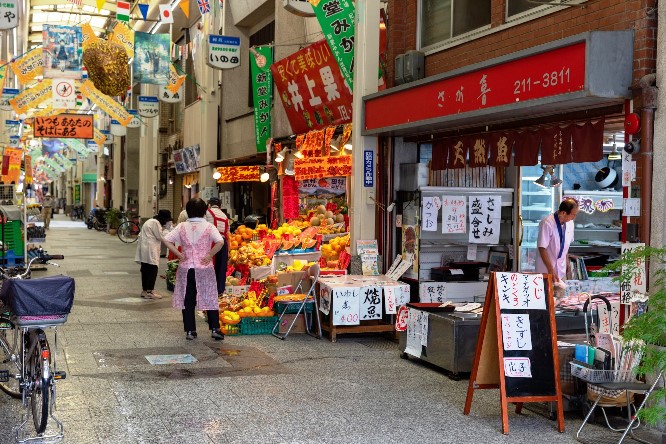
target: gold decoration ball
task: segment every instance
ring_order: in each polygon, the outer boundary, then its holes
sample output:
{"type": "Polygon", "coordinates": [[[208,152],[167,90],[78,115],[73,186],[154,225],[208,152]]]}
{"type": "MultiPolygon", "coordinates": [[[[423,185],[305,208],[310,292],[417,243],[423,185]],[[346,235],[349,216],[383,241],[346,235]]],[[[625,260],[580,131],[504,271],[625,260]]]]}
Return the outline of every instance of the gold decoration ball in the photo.
{"type": "Polygon", "coordinates": [[[83,54],[83,62],[87,69],[89,77],[97,89],[108,96],[116,96],[124,94],[130,85],[130,74],[127,54],[123,46],[105,40],[101,40],[92,44],[83,54]]]}

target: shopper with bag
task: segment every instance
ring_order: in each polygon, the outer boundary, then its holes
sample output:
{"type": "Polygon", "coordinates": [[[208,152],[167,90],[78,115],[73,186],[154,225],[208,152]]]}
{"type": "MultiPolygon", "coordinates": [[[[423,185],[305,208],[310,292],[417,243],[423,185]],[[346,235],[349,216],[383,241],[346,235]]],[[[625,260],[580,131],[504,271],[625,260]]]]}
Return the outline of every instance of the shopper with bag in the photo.
{"type": "Polygon", "coordinates": [[[160,253],[163,236],[171,230],[172,220],[171,212],[168,210],[159,210],[157,215],[145,222],[142,227],[138,238],[135,256],[135,261],[141,265],[141,270],[142,288],[141,297],[148,299],[161,299],[162,295],[154,291],[155,282],[157,277],[160,258],[160,253]]]}
{"type": "Polygon", "coordinates": [[[221,201],[218,197],[214,197],[209,199],[208,203],[209,207],[205,216],[206,221],[214,225],[223,237],[224,243],[223,248],[214,256],[214,266],[217,282],[217,288],[218,294],[224,294],[226,282],[226,274],[229,254],[228,245],[229,222],[225,213],[220,209],[221,201]]]}

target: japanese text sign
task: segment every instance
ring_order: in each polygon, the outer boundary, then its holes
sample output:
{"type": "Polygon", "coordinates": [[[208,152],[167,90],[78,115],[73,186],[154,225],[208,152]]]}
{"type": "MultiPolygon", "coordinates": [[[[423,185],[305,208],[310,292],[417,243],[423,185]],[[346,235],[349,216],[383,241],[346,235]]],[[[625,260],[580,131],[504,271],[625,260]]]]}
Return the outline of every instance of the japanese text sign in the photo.
{"type": "Polygon", "coordinates": [[[0,30],[6,30],[14,28],[18,25],[18,2],[14,0],[6,0],[0,3],[0,30]]]}
{"type": "MultiPolygon", "coordinates": [[[[623,266],[622,274],[628,273],[632,275],[629,280],[623,280],[620,284],[620,294],[621,302],[627,304],[631,303],[636,298],[640,299],[646,294],[646,262],[638,258],[635,263],[635,268],[631,270],[627,270],[627,267],[623,266]]],[[[627,253],[633,252],[637,249],[646,247],[644,243],[623,243],[621,247],[621,253],[623,256],[627,253]]]]}
{"type": "Polygon", "coordinates": [[[529,315],[527,314],[517,314],[501,313],[501,327],[503,339],[503,344],[504,350],[532,350],[532,346],[529,315]]]}
{"type": "Polygon", "coordinates": [[[138,96],[138,111],[139,115],[143,117],[150,118],[155,117],[159,115],[159,100],[157,96],[138,96]]]}
{"type": "Polygon", "coordinates": [[[422,204],[422,231],[437,231],[437,222],[439,213],[441,206],[441,202],[438,196],[432,197],[424,197],[422,204]]]}
{"type": "Polygon", "coordinates": [[[422,282],[420,285],[420,291],[419,298],[420,302],[425,303],[441,303],[445,302],[446,298],[446,288],[444,284],[440,282],[422,282]]]}
{"type": "Polygon", "coordinates": [[[61,115],[46,117],[35,117],[34,137],[59,138],[92,139],[94,135],[93,128],[93,115],[69,114],[59,114],[61,115]]]}
{"type": "Polygon", "coordinates": [[[215,35],[208,35],[208,50],[207,65],[213,68],[224,69],[231,69],[240,66],[240,38],[234,37],[215,35]]]}
{"type": "Polygon", "coordinates": [[[352,169],[352,165],[351,156],[347,155],[345,156],[321,157],[315,157],[300,159],[296,159],[294,163],[295,176],[296,180],[300,181],[308,179],[347,176],[351,175],[352,169]]]}
{"type": "Polygon", "coordinates": [[[542,274],[527,274],[504,272],[496,272],[495,275],[497,291],[501,310],[508,309],[523,309],[546,310],[546,295],[544,287],[544,280],[542,274]]]}
{"type": "Polygon", "coordinates": [[[76,94],[75,83],[73,79],[60,78],[56,79],[53,79],[52,88],[52,107],[55,109],[72,109],[76,107],[76,94]]]}
{"type": "Polygon", "coordinates": [[[23,114],[32,108],[35,107],[46,100],[51,98],[52,86],[52,79],[45,79],[36,85],[28,89],[23,90],[20,94],[9,100],[9,102],[17,115],[23,114]]]}
{"type": "Polygon", "coordinates": [[[466,233],[467,215],[467,196],[442,196],[442,233],[448,234],[457,233],[466,233]]]}
{"type": "MultiPolygon", "coordinates": [[[[30,51],[11,64],[12,69],[21,84],[25,84],[36,77],[43,75],[43,63],[44,65],[41,46],[30,51]]],[[[0,23],[2,20],[0,17],[0,23]]]]}
{"type": "Polygon", "coordinates": [[[470,196],[469,205],[469,219],[470,223],[469,240],[470,243],[499,244],[501,205],[501,196],[470,196]]]}
{"type": "Polygon", "coordinates": [[[0,109],[4,111],[10,111],[13,109],[10,100],[16,97],[20,93],[19,89],[9,88],[2,88],[2,95],[0,98],[0,109]]]}
{"type": "Polygon", "coordinates": [[[532,378],[531,367],[531,363],[529,358],[525,357],[513,357],[511,358],[504,358],[504,374],[506,377],[527,378],[532,378]]]}
{"type": "Polygon", "coordinates": [[[274,82],[293,131],[297,133],[304,133],[316,129],[323,129],[329,126],[343,124],[351,122],[353,97],[351,91],[344,83],[344,79],[337,65],[325,40],[321,40],[281,60],[274,63],[271,67],[274,82]]]}
{"type": "Polygon", "coordinates": [[[315,14],[330,47],[342,73],[349,86],[350,90],[353,90],[354,52],[355,18],[355,7],[352,0],[310,0],[315,14]]]}
{"type": "Polygon", "coordinates": [[[238,166],[236,167],[219,167],[215,170],[221,174],[221,175],[217,182],[220,183],[226,183],[246,181],[260,181],[260,175],[259,166],[238,166]]]}
{"type": "Polygon", "coordinates": [[[363,158],[364,170],[363,174],[364,180],[363,178],[364,187],[374,187],[374,151],[370,150],[365,150],[363,158]]]}
{"type": "Polygon", "coordinates": [[[382,287],[377,286],[360,287],[360,312],[359,310],[360,320],[367,320],[382,319],[382,287]]]}
{"type": "Polygon", "coordinates": [[[333,325],[360,325],[360,321],[359,317],[360,307],[361,289],[358,287],[345,288],[333,289],[332,293],[333,321],[333,325]]]}
{"type": "Polygon", "coordinates": [[[80,85],[80,89],[81,93],[97,105],[114,119],[118,120],[121,125],[126,126],[132,119],[131,114],[120,104],[98,90],[90,80],[87,80],[80,85]]]}
{"type": "Polygon", "coordinates": [[[273,58],[272,47],[267,46],[255,47],[256,56],[251,55],[250,59],[252,82],[252,91],[254,108],[255,138],[257,152],[266,152],[266,140],[271,137],[271,125],[272,89],[273,79],[271,73],[271,66],[273,62],[273,58]]]}
{"type": "Polygon", "coordinates": [[[346,193],[346,177],[334,177],[332,178],[325,178],[319,179],[313,178],[300,181],[299,186],[299,193],[308,195],[315,194],[329,194],[340,195],[346,193]]]}
{"type": "MultiPolygon", "coordinates": [[[[611,313],[609,313],[606,304],[598,304],[597,308],[599,315],[599,333],[609,333],[615,336],[620,336],[620,302],[611,302],[611,313]]],[[[599,346],[598,342],[596,346],[599,346]]]]}

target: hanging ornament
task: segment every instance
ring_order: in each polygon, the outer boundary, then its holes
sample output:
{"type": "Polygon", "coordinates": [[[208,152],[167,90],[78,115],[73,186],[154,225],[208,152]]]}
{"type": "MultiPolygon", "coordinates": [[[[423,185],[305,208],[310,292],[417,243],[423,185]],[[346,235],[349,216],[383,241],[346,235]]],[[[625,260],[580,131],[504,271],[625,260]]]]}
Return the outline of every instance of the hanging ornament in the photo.
{"type": "Polygon", "coordinates": [[[121,45],[104,40],[100,40],[90,45],[83,55],[83,61],[88,70],[89,78],[99,91],[109,96],[117,96],[125,93],[130,85],[130,78],[127,52],[121,45]]]}

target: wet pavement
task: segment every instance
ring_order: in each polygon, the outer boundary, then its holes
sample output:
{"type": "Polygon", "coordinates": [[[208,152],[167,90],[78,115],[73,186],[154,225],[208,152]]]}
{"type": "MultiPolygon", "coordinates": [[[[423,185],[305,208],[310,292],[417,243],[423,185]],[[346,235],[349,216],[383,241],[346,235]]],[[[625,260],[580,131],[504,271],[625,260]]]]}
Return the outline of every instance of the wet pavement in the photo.
{"type": "MultiPolygon", "coordinates": [[[[555,421],[529,411],[509,415],[510,435],[500,433],[499,392],[492,390],[476,391],[470,417],[462,414],[468,380],[455,381],[430,366],[400,358],[397,343],[380,336],[339,336],[336,343],[293,333],[284,342],[269,335],[229,336],[222,343],[210,339],[204,318],[197,318],[199,337],[192,342],[185,339],[180,312],[171,308],[170,293],[163,278],[159,277],[156,290],[165,296],[162,300],[142,300],[139,267],[134,261],[135,244],[123,244],[117,237],[87,229],[82,222],[72,222],[62,215],[55,216],[43,247],[51,254],[65,254],[59,268],[35,272],[34,277],[63,273],[76,278],[75,304],[66,324],[58,329],[58,366],[67,372],[67,379],[57,383],[56,416],[64,423],[65,443],[263,443],[495,443],[572,442],[580,422],[579,412],[567,413],[566,434],[557,433],[555,421]],[[169,359],[180,359],[182,363],[169,363],[169,359]]],[[[0,443],[15,442],[15,430],[23,411],[19,402],[0,393],[0,443]]],[[[612,436],[598,426],[591,427],[603,440],[612,436]]],[[[165,259],[159,273],[164,276],[165,259]]]]}

